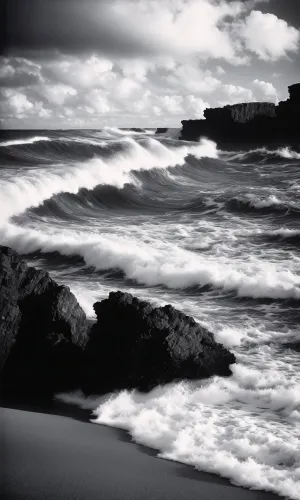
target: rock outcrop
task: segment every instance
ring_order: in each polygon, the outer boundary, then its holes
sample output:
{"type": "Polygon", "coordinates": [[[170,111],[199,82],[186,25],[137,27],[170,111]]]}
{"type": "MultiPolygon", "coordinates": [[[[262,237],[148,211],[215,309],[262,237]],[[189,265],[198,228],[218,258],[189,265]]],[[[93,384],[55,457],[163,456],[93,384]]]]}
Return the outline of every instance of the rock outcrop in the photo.
{"type": "Polygon", "coordinates": [[[155,308],[148,303],[140,300],[127,293],[117,292],[111,292],[108,299],[95,303],[94,307],[97,317],[97,322],[92,327],[84,355],[84,370],[83,389],[86,394],[111,392],[116,389],[137,388],[143,391],[147,391],[158,385],[170,382],[176,379],[200,379],[215,375],[227,376],[231,374],[230,365],[235,362],[235,357],[223,346],[215,341],[212,334],[189,317],[169,305],[163,307],[155,308]]]}
{"type": "Polygon", "coordinates": [[[206,109],[204,112],[205,119],[197,120],[182,120],[181,139],[188,140],[198,140],[202,135],[216,141],[221,145],[231,146],[242,145],[270,145],[277,144],[296,146],[300,144],[300,84],[296,84],[289,87],[289,99],[276,106],[272,103],[264,102],[256,102],[228,105],[221,108],[206,109]]]}
{"type": "Polygon", "coordinates": [[[82,388],[86,394],[103,393],[125,388],[135,388],[145,391],[176,379],[197,379],[217,375],[230,376],[230,365],[236,361],[234,355],[215,341],[212,334],[189,317],[169,305],[157,308],[126,293],[111,291],[109,298],[94,304],[97,320],[89,331],[85,315],[74,296],[67,287],[58,285],[46,272],[28,266],[17,253],[7,247],[0,246],[0,311],[1,361],[4,366],[1,375],[1,393],[6,401],[33,403],[49,403],[56,392],[82,388]]]}
{"type": "Polygon", "coordinates": [[[281,101],[277,107],[277,116],[282,119],[290,119],[293,123],[295,119],[299,119],[300,111],[300,82],[299,84],[295,84],[288,87],[289,93],[289,98],[285,101],[281,101]]]}
{"type": "Polygon", "coordinates": [[[223,108],[209,108],[204,111],[204,115],[207,121],[217,123],[220,127],[228,125],[233,123],[238,124],[245,124],[250,122],[257,117],[268,117],[272,118],[276,117],[276,108],[275,104],[266,102],[253,102],[251,103],[244,103],[232,105],[228,105],[223,108]]]}
{"type": "Polygon", "coordinates": [[[168,130],[168,128],[157,128],[155,132],[155,134],[157,134],[166,133],[168,130]]]}
{"type": "Polygon", "coordinates": [[[51,279],[48,273],[28,266],[19,256],[16,252],[7,247],[0,246],[0,330],[1,352],[1,367],[4,366],[2,377],[3,382],[2,389],[5,397],[30,399],[48,397],[55,391],[79,386],[79,372],[78,367],[81,362],[82,351],[87,339],[87,326],[85,314],[79,305],[75,297],[67,287],[59,285],[51,279]]]}
{"type": "Polygon", "coordinates": [[[140,133],[145,133],[145,129],[141,128],[136,128],[136,127],[134,128],[124,129],[127,130],[140,133]]]}

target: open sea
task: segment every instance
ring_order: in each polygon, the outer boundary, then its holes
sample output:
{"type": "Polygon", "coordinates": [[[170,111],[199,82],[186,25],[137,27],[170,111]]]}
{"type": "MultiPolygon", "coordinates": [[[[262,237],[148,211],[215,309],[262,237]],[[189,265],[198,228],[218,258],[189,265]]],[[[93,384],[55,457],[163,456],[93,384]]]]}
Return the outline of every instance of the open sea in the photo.
{"type": "Polygon", "coordinates": [[[174,383],[146,394],[124,391],[100,398],[83,399],[78,393],[63,398],[94,410],[95,422],[127,429],[135,441],[157,449],[160,457],[189,464],[200,470],[213,472],[247,488],[268,490],[295,500],[300,498],[300,154],[287,148],[270,151],[264,148],[247,151],[221,151],[213,141],[186,142],[178,140],[179,130],[170,130],[165,134],[155,135],[153,130],[136,131],[107,128],[102,130],[2,131],[0,143],[0,242],[21,253],[29,264],[48,271],[57,282],[68,285],[89,317],[93,317],[93,302],[107,297],[110,290],[126,291],[157,305],[172,304],[212,331],[216,338],[235,353],[238,362],[232,366],[233,375],[228,378],[215,377],[204,381],[174,383]]]}

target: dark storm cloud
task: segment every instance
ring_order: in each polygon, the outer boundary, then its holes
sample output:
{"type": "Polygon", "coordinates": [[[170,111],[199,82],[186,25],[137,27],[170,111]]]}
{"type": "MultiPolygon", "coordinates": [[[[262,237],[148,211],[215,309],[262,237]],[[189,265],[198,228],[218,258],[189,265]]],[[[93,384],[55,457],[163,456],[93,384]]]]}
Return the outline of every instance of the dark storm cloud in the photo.
{"type": "Polygon", "coordinates": [[[151,51],[149,45],[122,23],[122,18],[112,14],[112,2],[104,0],[4,0],[2,20],[2,40],[5,53],[21,54],[25,51],[51,51],[72,52],[84,52],[93,50],[123,56],[144,54],[151,51]]]}
{"type": "Polygon", "coordinates": [[[7,59],[0,56],[0,87],[18,87],[34,85],[41,83],[40,67],[32,62],[21,58],[11,58],[7,59]]]}
{"type": "Polygon", "coordinates": [[[0,87],[10,87],[8,88],[17,87],[21,87],[33,85],[38,84],[40,81],[39,77],[33,74],[23,74],[22,73],[15,75],[15,74],[10,76],[4,77],[0,76],[0,87]]]}
{"type": "Polygon", "coordinates": [[[274,14],[278,17],[283,19],[295,27],[300,28],[300,0],[269,0],[269,2],[263,3],[258,6],[259,10],[263,12],[270,12],[274,14]]]}
{"type": "Polygon", "coordinates": [[[7,128],[32,127],[91,127],[104,125],[142,126],[140,120],[144,119],[147,126],[159,125],[163,116],[167,126],[177,126],[182,118],[200,118],[205,107],[222,105],[243,100],[273,100],[277,96],[287,98],[287,85],[296,82],[299,76],[298,69],[299,36],[296,29],[299,25],[299,13],[295,6],[298,0],[226,0],[203,0],[0,0],[0,38],[6,47],[0,61],[0,112],[7,128]]]}

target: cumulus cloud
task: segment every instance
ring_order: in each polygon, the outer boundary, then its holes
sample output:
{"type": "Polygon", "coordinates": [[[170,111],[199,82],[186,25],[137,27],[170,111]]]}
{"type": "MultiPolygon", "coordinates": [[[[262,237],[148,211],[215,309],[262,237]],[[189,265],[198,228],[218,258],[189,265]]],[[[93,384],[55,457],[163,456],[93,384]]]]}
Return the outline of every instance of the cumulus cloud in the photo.
{"type": "Polygon", "coordinates": [[[43,86],[41,90],[45,97],[50,103],[50,104],[54,104],[60,106],[64,104],[68,98],[77,95],[77,91],[73,87],[63,84],[55,84],[53,85],[49,85],[43,86]]]}
{"type": "Polygon", "coordinates": [[[40,83],[42,79],[40,71],[41,71],[41,66],[34,62],[24,58],[13,58],[0,57],[0,87],[17,87],[31,85],[40,83]]]}
{"type": "Polygon", "coordinates": [[[259,58],[266,61],[270,60],[274,61],[285,56],[290,52],[295,52],[299,49],[300,34],[299,30],[289,25],[285,20],[279,19],[276,15],[269,13],[263,13],[260,11],[252,11],[247,17],[241,28],[241,35],[245,42],[246,48],[257,54],[259,58]]]}
{"type": "Polygon", "coordinates": [[[18,90],[12,89],[1,89],[0,94],[0,100],[1,112],[4,119],[12,118],[17,119],[23,119],[29,116],[33,116],[41,118],[50,118],[52,114],[50,110],[44,108],[42,101],[36,101],[32,102],[27,96],[26,94],[18,90]]]}
{"type": "Polygon", "coordinates": [[[261,97],[265,98],[265,100],[269,100],[273,102],[278,103],[278,96],[276,88],[274,87],[272,83],[263,81],[261,80],[256,79],[253,81],[253,85],[258,96],[258,100],[261,97]]]}
{"type": "Polygon", "coordinates": [[[244,87],[239,85],[229,84],[224,84],[221,89],[222,99],[218,101],[219,105],[223,105],[237,103],[256,101],[268,101],[278,103],[278,94],[276,89],[272,83],[261,80],[256,79],[251,82],[249,82],[250,86],[248,87],[244,87]]]}
{"type": "MultiPolygon", "coordinates": [[[[119,61],[118,65],[120,69],[124,76],[132,78],[142,82],[146,80],[146,76],[149,70],[153,69],[157,64],[160,61],[156,61],[156,64],[150,61],[138,59],[133,59],[129,60],[125,59],[120,61],[119,61]]],[[[173,68],[175,63],[174,63],[173,59],[168,58],[162,62],[162,65],[169,68],[173,68]]]]}
{"type": "Polygon", "coordinates": [[[89,88],[94,86],[98,86],[104,83],[108,83],[109,78],[111,78],[111,71],[113,67],[113,62],[104,57],[100,57],[93,54],[90,55],[82,56],[67,56],[61,57],[56,60],[47,62],[44,63],[44,76],[51,80],[58,80],[68,85],[72,85],[76,84],[76,86],[89,88]]]}
{"type": "Polygon", "coordinates": [[[224,69],[222,68],[224,67],[218,66],[217,65],[216,72],[218,75],[222,75],[226,73],[224,69]]]}
{"type": "Polygon", "coordinates": [[[239,2],[228,3],[223,1],[215,2],[208,0],[191,0],[185,1],[181,0],[171,1],[155,0],[151,2],[133,1],[120,2],[115,6],[115,10],[122,18],[126,22],[129,18],[134,20],[136,26],[134,30],[139,30],[150,43],[151,40],[153,49],[179,55],[194,54],[204,57],[223,58],[229,60],[238,59],[235,44],[228,31],[222,24],[227,20],[236,18],[243,9],[243,4],[239,2]]]}
{"type": "Polygon", "coordinates": [[[12,126],[18,127],[18,119],[27,120],[28,126],[88,126],[102,127],[105,123],[121,126],[180,126],[180,119],[202,117],[205,107],[255,100],[277,100],[277,93],[265,72],[255,74],[251,64],[261,58],[260,64],[269,64],[285,56],[295,53],[299,39],[299,32],[285,21],[275,15],[251,9],[258,4],[272,5],[262,0],[85,0],[9,0],[6,11],[6,52],[0,61],[1,115],[12,126]],[[258,76],[253,82],[253,74],[258,76]]]}
{"type": "MultiPolygon", "coordinates": [[[[247,57],[242,51],[241,41],[234,28],[235,24],[255,2],[215,0],[135,0],[87,0],[83,2],[75,0],[71,3],[66,0],[11,0],[8,5],[5,22],[6,26],[6,50],[15,52],[34,51],[39,55],[41,50],[68,53],[79,53],[98,52],[109,56],[128,57],[170,55],[183,58],[193,54],[204,59],[212,58],[223,59],[235,63],[245,62],[247,57]]],[[[251,43],[253,25],[268,23],[269,18],[264,17],[263,21],[257,20],[257,12],[253,18],[252,13],[245,24],[245,38],[249,49],[254,50],[251,43]]],[[[283,20],[276,18],[283,37],[288,38],[284,43],[284,50],[289,49],[290,37],[295,36],[283,20]]]]}
{"type": "Polygon", "coordinates": [[[89,106],[89,108],[93,110],[99,114],[105,114],[112,110],[112,106],[109,102],[107,98],[100,89],[93,89],[86,97],[86,101],[89,106]]]}
{"type": "Polygon", "coordinates": [[[246,102],[254,100],[252,90],[248,88],[245,88],[241,86],[237,86],[232,84],[225,84],[222,89],[225,95],[228,99],[229,103],[238,102],[246,102]]]}
{"type": "Polygon", "coordinates": [[[194,118],[203,118],[203,113],[205,109],[210,107],[209,103],[200,98],[197,98],[193,95],[188,95],[185,100],[187,116],[194,118]]]}
{"type": "Polygon", "coordinates": [[[180,89],[184,89],[192,93],[201,94],[211,94],[218,88],[221,86],[221,81],[213,76],[210,71],[204,71],[197,65],[190,62],[189,64],[181,64],[177,65],[163,77],[166,85],[171,88],[180,89]]]}
{"type": "Polygon", "coordinates": [[[26,96],[18,92],[14,91],[10,89],[5,92],[3,97],[7,97],[7,104],[16,114],[21,116],[25,113],[32,110],[33,106],[33,104],[28,100],[26,96]]]}
{"type": "Polygon", "coordinates": [[[15,120],[28,118],[31,127],[35,116],[39,126],[92,126],[101,127],[105,124],[115,124],[119,126],[157,126],[163,123],[169,126],[180,126],[180,120],[187,118],[202,118],[204,109],[208,107],[257,100],[269,100],[273,102],[277,100],[277,92],[272,83],[257,79],[250,81],[249,86],[245,86],[222,82],[223,74],[216,78],[211,71],[202,69],[196,59],[187,63],[177,63],[171,58],[149,63],[138,60],[110,60],[94,54],[73,56],[37,65],[30,60],[20,59],[17,66],[14,58],[7,58],[0,72],[0,78],[10,78],[11,87],[4,87],[2,94],[1,113],[3,117],[15,120]],[[35,70],[36,79],[30,84],[19,86],[19,74],[25,73],[32,66],[35,70]]]}
{"type": "Polygon", "coordinates": [[[203,117],[203,110],[210,105],[203,97],[210,95],[221,86],[221,81],[212,76],[210,71],[201,69],[196,63],[185,64],[177,63],[171,58],[159,58],[155,63],[139,60],[110,60],[95,54],[66,56],[53,61],[46,60],[40,66],[24,58],[18,60],[18,71],[15,70],[16,64],[15,58],[6,58],[0,74],[0,78],[10,78],[11,86],[3,94],[1,110],[4,117],[16,120],[27,117],[31,124],[34,115],[41,119],[41,123],[51,126],[52,123],[79,126],[102,126],[112,117],[119,117],[116,124],[126,126],[135,126],[144,118],[144,126],[160,124],[162,120],[170,125],[179,126],[180,120],[189,117],[203,117]],[[24,73],[31,67],[35,68],[38,77],[29,84],[17,88],[19,74],[24,73]],[[18,102],[20,106],[14,106],[14,101],[18,102]],[[18,92],[12,89],[18,88],[18,92]],[[7,100],[6,105],[2,104],[7,100]],[[159,120],[156,124],[155,119],[159,120]]]}

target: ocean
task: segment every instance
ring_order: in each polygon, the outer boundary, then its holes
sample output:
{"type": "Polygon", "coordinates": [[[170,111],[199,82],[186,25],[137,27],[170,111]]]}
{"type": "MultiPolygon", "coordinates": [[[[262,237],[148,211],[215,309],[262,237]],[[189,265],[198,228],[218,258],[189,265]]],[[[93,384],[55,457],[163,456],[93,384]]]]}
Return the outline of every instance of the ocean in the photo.
{"type": "Polygon", "coordinates": [[[64,395],[63,399],[94,410],[94,422],[127,429],[135,441],[156,449],[160,457],[189,464],[200,470],[213,472],[247,488],[268,490],[295,500],[300,500],[300,225],[300,154],[288,148],[223,151],[212,141],[187,142],[178,140],[179,130],[170,130],[164,134],[155,135],[153,130],[123,130],[107,127],[102,130],[2,131],[0,146],[0,242],[18,251],[29,264],[48,271],[57,282],[68,285],[89,317],[94,318],[93,303],[106,297],[111,290],[127,291],[156,305],[172,304],[212,331],[216,338],[235,353],[237,361],[229,378],[214,377],[205,381],[180,382],[157,388],[147,395],[128,390],[98,398],[84,399],[80,394],[64,395]]]}

